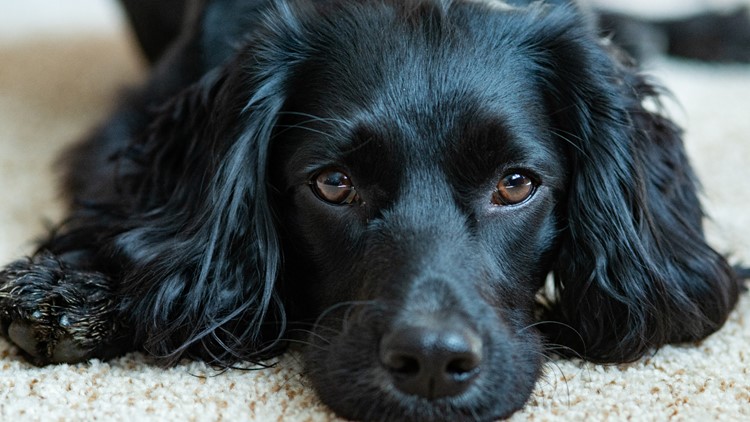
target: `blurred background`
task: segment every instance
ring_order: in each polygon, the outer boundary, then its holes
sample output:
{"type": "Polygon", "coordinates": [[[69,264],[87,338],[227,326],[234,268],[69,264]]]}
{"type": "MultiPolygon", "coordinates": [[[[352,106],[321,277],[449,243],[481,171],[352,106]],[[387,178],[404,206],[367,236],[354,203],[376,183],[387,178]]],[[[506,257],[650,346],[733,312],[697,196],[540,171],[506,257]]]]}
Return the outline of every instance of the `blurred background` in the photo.
{"type": "MultiPolygon", "coordinates": [[[[123,17],[116,0],[1,0],[0,5],[0,38],[3,42],[14,41],[33,34],[39,36],[72,33],[110,31],[117,31],[123,23],[123,17]]],[[[581,3],[608,10],[623,12],[637,16],[657,19],[690,15],[704,11],[730,10],[740,5],[750,5],[750,0],[580,0],[581,3]]]]}
{"type": "Polygon", "coordinates": [[[29,36],[41,37],[89,32],[90,33],[115,32],[119,30],[123,24],[123,17],[116,0],[67,0],[63,1],[55,0],[1,0],[0,5],[0,40],[5,43],[22,41],[29,36]]]}
{"type": "Polygon", "coordinates": [[[750,4],[747,0],[634,0],[583,0],[583,2],[594,5],[598,7],[610,10],[624,12],[643,17],[655,18],[660,19],[660,18],[681,17],[707,11],[723,11],[730,10],[744,4],[750,4]]]}

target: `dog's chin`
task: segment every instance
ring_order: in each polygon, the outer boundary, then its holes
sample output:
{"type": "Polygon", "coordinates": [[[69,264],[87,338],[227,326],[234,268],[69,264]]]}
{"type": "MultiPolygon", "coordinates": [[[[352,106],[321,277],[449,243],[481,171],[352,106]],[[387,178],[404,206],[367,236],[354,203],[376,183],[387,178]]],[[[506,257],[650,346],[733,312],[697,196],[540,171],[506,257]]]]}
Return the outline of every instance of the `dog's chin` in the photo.
{"type": "Polygon", "coordinates": [[[333,328],[321,328],[312,334],[310,342],[302,353],[306,372],[321,400],[339,415],[348,419],[369,421],[378,420],[438,421],[493,420],[508,417],[525,405],[532,392],[542,364],[542,357],[540,341],[538,335],[525,332],[523,338],[510,338],[506,332],[485,332],[485,355],[478,374],[469,387],[458,394],[444,396],[432,399],[404,392],[394,383],[394,375],[387,370],[379,357],[378,345],[381,337],[377,328],[355,323],[346,325],[343,331],[331,336],[333,328]]]}

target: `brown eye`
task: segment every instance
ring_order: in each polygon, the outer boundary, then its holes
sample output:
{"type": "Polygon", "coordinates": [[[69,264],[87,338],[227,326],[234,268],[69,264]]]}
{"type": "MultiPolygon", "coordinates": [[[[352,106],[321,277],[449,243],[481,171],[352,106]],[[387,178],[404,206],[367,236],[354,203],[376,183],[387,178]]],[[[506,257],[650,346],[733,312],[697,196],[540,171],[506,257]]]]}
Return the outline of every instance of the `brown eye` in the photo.
{"type": "Polygon", "coordinates": [[[505,206],[518,204],[528,199],[535,191],[536,187],[531,178],[522,174],[515,173],[504,176],[498,184],[497,189],[493,194],[492,201],[495,205],[505,206]]]}
{"type": "Polygon", "coordinates": [[[356,191],[349,176],[341,171],[337,170],[324,170],[316,175],[309,183],[313,191],[318,198],[326,202],[336,205],[346,205],[351,204],[358,200],[358,196],[356,191]]]}

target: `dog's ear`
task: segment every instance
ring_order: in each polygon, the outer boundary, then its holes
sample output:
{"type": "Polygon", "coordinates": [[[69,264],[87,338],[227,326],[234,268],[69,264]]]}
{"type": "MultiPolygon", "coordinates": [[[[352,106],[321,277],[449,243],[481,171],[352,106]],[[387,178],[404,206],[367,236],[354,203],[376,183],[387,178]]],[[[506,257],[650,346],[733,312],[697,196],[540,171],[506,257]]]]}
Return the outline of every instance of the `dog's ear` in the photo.
{"type": "Polygon", "coordinates": [[[740,284],[728,263],[705,242],[702,226],[703,213],[697,195],[697,183],[683,148],[680,131],[670,120],[645,105],[658,99],[657,89],[620,60],[609,46],[590,47],[597,42],[574,28],[539,45],[548,56],[542,73],[555,132],[562,142],[569,143],[570,175],[568,198],[561,211],[566,220],[559,257],[554,267],[555,296],[546,318],[560,323],[545,324],[551,342],[567,347],[591,360],[616,362],[637,359],[650,349],[668,343],[701,339],[720,328],[737,300],[740,284]]]}
{"type": "Polygon", "coordinates": [[[267,189],[266,170],[269,146],[278,115],[284,101],[283,83],[287,69],[251,51],[208,75],[178,95],[159,110],[141,141],[135,143],[122,160],[120,182],[126,204],[136,204],[129,212],[127,227],[116,236],[114,254],[123,257],[123,314],[134,316],[130,324],[149,353],[169,359],[191,356],[218,362],[260,359],[277,353],[275,346],[284,329],[284,311],[276,288],[281,256],[267,189]]]}

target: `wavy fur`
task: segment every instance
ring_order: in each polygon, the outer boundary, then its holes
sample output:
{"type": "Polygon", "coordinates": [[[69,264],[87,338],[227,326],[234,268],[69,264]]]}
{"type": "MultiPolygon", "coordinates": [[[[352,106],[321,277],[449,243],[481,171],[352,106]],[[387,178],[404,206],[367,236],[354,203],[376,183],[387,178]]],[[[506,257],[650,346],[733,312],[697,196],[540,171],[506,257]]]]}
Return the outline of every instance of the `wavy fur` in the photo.
{"type": "Polygon", "coordinates": [[[289,342],[302,342],[307,371],[322,400],[344,417],[373,420],[490,419],[507,416],[523,406],[535,385],[546,352],[563,350],[599,362],[629,362],[667,343],[699,340],[720,328],[738,299],[741,281],[725,259],[705,243],[696,180],[683,149],[680,130],[666,116],[643,105],[660,97],[660,91],[614,48],[603,42],[576,8],[558,2],[509,5],[476,1],[399,0],[369,1],[258,1],[208,0],[189,3],[184,28],[144,86],[128,95],[112,117],[62,159],[71,213],[31,259],[16,261],[0,273],[0,318],[4,333],[39,364],[110,356],[141,349],[167,363],[193,357],[225,366],[244,361],[261,362],[282,352],[289,342]],[[350,203],[334,207],[315,186],[344,176],[355,186],[350,203]],[[506,180],[525,180],[533,186],[523,200],[510,205],[495,200],[506,180]],[[543,307],[535,300],[548,274],[554,274],[555,293],[543,307]]]}

